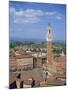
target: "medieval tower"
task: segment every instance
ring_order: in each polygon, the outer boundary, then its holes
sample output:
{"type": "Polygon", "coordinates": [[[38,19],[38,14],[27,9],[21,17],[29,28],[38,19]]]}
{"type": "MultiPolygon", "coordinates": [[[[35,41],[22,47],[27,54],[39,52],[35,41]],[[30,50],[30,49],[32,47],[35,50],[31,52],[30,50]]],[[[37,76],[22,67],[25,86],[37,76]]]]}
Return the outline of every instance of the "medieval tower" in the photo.
{"type": "Polygon", "coordinates": [[[48,28],[47,37],[47,56],[48,64],[51,64],[53,59],[52,48],[52,33],[51,26],[52,25],[48,24],[48,28]]]}
{"type": "Polygon", "coordinates": [[[48,24],[48,25],[47,38],[46,37],[47,41],[47,63],[48,71],[52,73],[52,72],[56,72],[55,62],[53,57],[52,46],[52,29],[50,24],[48,24]]]}

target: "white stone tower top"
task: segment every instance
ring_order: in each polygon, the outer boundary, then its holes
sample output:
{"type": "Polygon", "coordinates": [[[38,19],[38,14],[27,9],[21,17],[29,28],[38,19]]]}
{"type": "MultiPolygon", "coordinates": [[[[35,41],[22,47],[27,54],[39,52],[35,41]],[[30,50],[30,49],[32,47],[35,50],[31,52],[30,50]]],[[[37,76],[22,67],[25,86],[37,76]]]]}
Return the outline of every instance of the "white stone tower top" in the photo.
{"type": "Polygon", "coordinates": [[[46,37],[47,41],[51,42],[52,40],[52,32],[51,34],[52,29],[50,24],[48,24],[48,29],[47,27],[48,31],[47,34],[47,39],[46,37]]]}

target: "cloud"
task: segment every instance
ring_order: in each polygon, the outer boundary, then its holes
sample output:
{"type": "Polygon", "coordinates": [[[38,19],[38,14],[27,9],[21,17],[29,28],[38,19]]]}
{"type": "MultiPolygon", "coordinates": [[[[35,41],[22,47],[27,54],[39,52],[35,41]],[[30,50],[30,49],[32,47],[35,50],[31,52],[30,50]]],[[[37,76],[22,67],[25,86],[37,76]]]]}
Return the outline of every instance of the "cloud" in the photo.
{"type": "Polygon", "coordinates": [[[61,20],[63,18],[60,16],[56,16],[57,21],[58,20],[61,20]]]}
{"type": "Polygon", "coordinates": [[[24,15],[24,11],[22,10],[18,10],[20,11],[16,11],[15,14],[18,16],[23,16],[24,15]]]}
{"type": "Polygon", "coordinates": [[[15,10],[15,8],[11,7],[10,10],[10,14],[14,16],[14,23],[25,23],[23,24],[30,23],[36,23],[40,21],[40,17],[44,15],[44,12],[41,10],[30,9],[22,10],[15,10]]]}
{"type": "Polygon", "coordinates": [[[48,15],[50,18],[50,16],[54,16],[55,19],[60,20],[62,19],[62,14],[58,12],[54,11],[50,12],[45,12],[45,15],[48,15]]]}
{"type": "Polygon", "coordinates": [[[45,12],[45,15],[47,15],[51,16],[57,14],[57,12],[53,11],[51,12],[45,12]]]}
{"type": "Polygon", "coordinates": [[[21,24],[21,23],[25,24],[28,23],[26,24],[31,23],[36,23],[40,21],[40,19],[35,17],[33,18],[20,18],[22,17],[16,19],[15,18],[14,23],[18,23],[21,24]]]}
{"type": "Polygon", "coordinates": [[[11,12],[16,12],[14,13],[18,16],[23,16],[30,17],[37,16],[41,16],[45,13],[43,11],[39,10],[29,9],[16,11],[15,9],[11,8],[10,9],[11,12]]]}
{"type": "Polygon", "coordinates": [[[15,8],[12,7],[8,10],[10,10],[10,14],[11,14],[16,12],[15,8]]]}
{"type": "Polygon", "coordinates": [[[25,11],[25,15],[29,15],[36,16],[43,16],[44,14],[45,13],[41,10],[36,10],[32,9],[28,9],[25,11]]]}
{"type": "Polygon", "coordinates": [[[10,17],[11,22],[19,24],[26,24],[30,23],[28,24],[33,23],[37,23],[41,20],[40,16],[41,17],[46,15],[50,17],[50,16],[54,16],[57,20],[61,20],[63,18],[61,17],[60,17],[59,13],[55,11],[47,12],[46,10],[45,12],[39,9],[38,10],[34,9],[24,9],[26,10],[21,9],[17,10],[13,7],[10,7],[10,15],[11,19],[10,17]]]}

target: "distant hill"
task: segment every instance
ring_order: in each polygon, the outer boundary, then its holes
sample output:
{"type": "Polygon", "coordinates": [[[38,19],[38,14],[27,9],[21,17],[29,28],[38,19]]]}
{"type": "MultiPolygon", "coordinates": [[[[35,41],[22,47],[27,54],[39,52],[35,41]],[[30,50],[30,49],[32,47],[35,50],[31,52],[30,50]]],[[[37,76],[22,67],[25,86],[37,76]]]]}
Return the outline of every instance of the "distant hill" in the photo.
{"type": "MultiPolygon", "coordinates": [[[[37,39],[27,39],[23,38],[25,39],[19,38],[13,38],[9,39],[10,41],[11,42],[23,42],[21,43],[28,42],[39,43],[43,42],[44,44],[46,41],[47,40],[37,39]]],[[[53,40],[52,43],[66,44],[65,43],[67,42],[63,40],[53,40]]]]}

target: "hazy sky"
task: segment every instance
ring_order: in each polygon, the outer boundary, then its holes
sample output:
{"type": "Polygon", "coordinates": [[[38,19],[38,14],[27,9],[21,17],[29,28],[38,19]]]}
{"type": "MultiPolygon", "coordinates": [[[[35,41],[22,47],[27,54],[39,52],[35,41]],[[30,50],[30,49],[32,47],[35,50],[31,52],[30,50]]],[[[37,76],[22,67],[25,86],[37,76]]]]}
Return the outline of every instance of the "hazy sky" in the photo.
{"type": "Polygon", "coordinates": [[[53,40],[65,40],[65,32],[66,34],[65,25],[65,18],[66,14],[65,12],[66,6],[62,4],[61,5],[59,4],[48,4],[44,3],[46,4],[38,3],[22,2],[18,2],[10,1],[9,4],[10,12],[9,10],[10,20],[10,40],[11,38],[24,39],[34,39],[45,40],[46,38],[47,29],[48,23],[50,23],[52,28],[53,40]]]}

